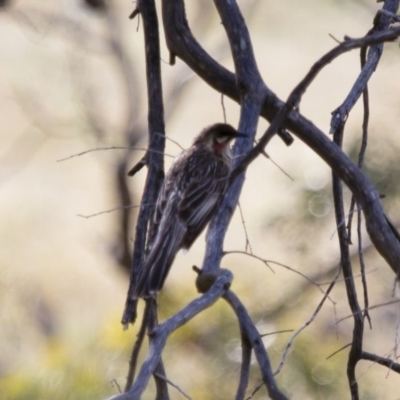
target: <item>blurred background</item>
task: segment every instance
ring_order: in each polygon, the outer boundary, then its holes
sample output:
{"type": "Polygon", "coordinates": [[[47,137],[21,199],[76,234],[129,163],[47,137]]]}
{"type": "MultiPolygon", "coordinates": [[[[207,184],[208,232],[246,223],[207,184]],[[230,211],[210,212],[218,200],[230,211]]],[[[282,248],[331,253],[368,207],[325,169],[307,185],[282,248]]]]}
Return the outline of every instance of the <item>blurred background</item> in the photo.
{"type": "MultiPolygon", "coordinates": [[[[0,2],[0,236],[0,386],[2,400],[61,399],[103,399],[124,387],[130,353],[138,328],[137,324],[124,332],[120,324],[128,283],[128,271],[137,209],[141,197],[146,169],[127,179],[126,172],[143,156],[147,143],[147,108],[142,21],[128,19],[136,4],[128,1],[106,0],[4,0],[0,2]]],[[[260,157],[250,166],[240,200],[242,216],[237,208],[225,241],[225,251],[251,252],[255,257],[242,254],[226,254],[221,265],[234,272],[233,289],[242,299],[262,334],[298,329],[312,316],[338,266],[339,255],[332,204],[329,168],[298,139],[288,148],[276,137],[266,149],[272,160],[260,157]],[[323,285],[311,284],[301,273],[323,285]]],[[[374,16],[381,5],[371,0],[314,0],[267,2],[260,0],[239,0],[250,31],[258,64],[266,83],[283,100],[319,57],[336,45],[335,39],[363,36],[371,27],[374,16]]],[[[240,344],[238,328],[232,311],[221,301],[171,336],[164,354],[167,376],[194,399],[228,399],[234,396],[240,365],[240,344]]],[[[277,381],[290,399],[336,399],[349,397],[346,375],[347,349],[328,359],[330,355],[351,341],[352,318],[334,323],[350,314],[343,283],[339,281],[315,321],[296,339],[277,381]]],[[[386,45],[380,64],[370,83],[371,117],[365,171],[383,195],[384,209],[396,227],[400,225],[399,186],[400,169],[398,128],[400,121],[399,45],[395,43],[386,45]]],[[[176,154],[190,145],[193,137],[205,126],[224,119],[221,97],[196,76],[178,59],[175,66],[168,65],[169,54],[162,37],[161,46],[167,136],[166,170],[176,154]]],[[[359,54],[352,51],[325,68],[306,93],[301,104],[302,113],[328,134],[331,112],[342,103],[359,71],[359,54]]],[[[159,300],[161,321],[197,297],[191,265],[201,265],[204,248],[204,234],[187,255],[179,254],[159,300]]],[[[229,69],[234,68],[225,34],[211,1],[191,0],[187,5],[188,21],[196,37],[209,53],[229,69]]],[[[398,303],[372,309],[372,329],[366,329],[364,350],[386,356],[398,357],[400,307],[398,303]]],[[[365,250],[370,306],[394,301],[399,297],[391,270],[371,246],[365,233],[362,244],[365,250]]],[[[362,360],[356,368],[362,399],[399,399],[400,377],[384,368],[362,360]]],[[[358,104],[348,119],[345,135],[345,150],[356,160],[361,136],[362,108],[358,104]]],[[[292,332],[264,336],[273,366],[277,368],[292,332]]],[[[224,98],[227,121],[236,127],[239,116],[239,106],[224,98]]],[[[352,246],[360,303],[363,298],[360,281],[355,226],[352,246]]],[[[248,395],[259,382],[259,371],[254,363],[248,395]]],[[[269,399],[264,387],[253,398],[269,399]]],[[[177,390],[170,388],[171,399],[184,398],[177,390]]],[[[155,398],[152,383],[143,399],[155,398]]],[[[268,125],[260,119],[258,137],[268,125]]],[[[346,191],[346,202],[350,205],[350,193],[346,191]]]]}

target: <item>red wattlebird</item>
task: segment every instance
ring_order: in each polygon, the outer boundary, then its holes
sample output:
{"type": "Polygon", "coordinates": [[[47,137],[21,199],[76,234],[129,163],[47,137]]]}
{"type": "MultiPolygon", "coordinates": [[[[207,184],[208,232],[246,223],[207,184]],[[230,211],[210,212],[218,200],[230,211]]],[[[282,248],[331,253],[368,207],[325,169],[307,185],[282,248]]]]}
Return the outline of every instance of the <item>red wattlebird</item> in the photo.
{"type": "Polygon", "coordinates": [[[154,217],[154,222],[157,233],[136,285],[134,293],[135,298],[141,297],[145,298],[155,295],[162,287],[177,253],[179,249],[189,249],[196,239],[204,229],[216,210],[220,201],[227,190],[229,178],[232,168],[232,159],[230,147],[230,142],[237,137],[246,135],[238,133],[231,125],[219,123],[206,128],[195,138],[192,146],[180,154],[175,160],[166,176],[158,197],[154,217]]]}

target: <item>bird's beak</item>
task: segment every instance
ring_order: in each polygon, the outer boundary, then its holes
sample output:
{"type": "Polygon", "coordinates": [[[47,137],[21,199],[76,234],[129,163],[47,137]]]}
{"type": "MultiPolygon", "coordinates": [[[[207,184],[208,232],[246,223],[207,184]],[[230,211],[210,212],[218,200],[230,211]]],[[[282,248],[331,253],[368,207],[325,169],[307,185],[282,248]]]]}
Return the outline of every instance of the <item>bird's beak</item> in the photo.
{"type": "Polygon", "coordinates": [[[247,137],[248,135],[244,133],[237,132],[235,138],[242,137],[247,137]]]}

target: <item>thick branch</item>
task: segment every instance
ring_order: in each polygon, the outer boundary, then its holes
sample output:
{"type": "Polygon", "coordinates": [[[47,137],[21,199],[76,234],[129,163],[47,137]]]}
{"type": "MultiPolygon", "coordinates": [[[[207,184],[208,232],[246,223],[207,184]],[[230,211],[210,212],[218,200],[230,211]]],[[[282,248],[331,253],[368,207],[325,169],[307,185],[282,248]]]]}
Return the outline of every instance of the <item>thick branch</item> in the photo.
{"type": "Polygon", "coordinates": [[[149,204],[155,204],[164,176],[164,167],[163,154],[165,147],[165,139],[164,114],[160,62],[160,56],[158,26],[158,20],[154,0],[145,1],[141,0],[138,4],[138,8],[143,18],[145,39],[148,106],[149,151],[146,158],[148,169],[145,187],[141,202],[141,206],[137,221],[129,289],[124,314],[121,322],[126,325],[130,322],[134,322],[136,315],[136,300],[132,299],[132,294],[136,283],[136,279],[143,265],[145,253],[147,233],[147,228],[152,215],[154,206],[149,204]]]}
{"type": "Polygon", "coordinates": [[[272,121],[270,126],[267,131],[254,147],[244,159],[239,167],[240,170],[244,170],[257,156],[261,154],[268,142],[287,118],[290,112],[294,109],[299,106],[302,97],[307,89],[317,76],[321,70],[339,56],[347,52],[357,48],[364,48],[368,45],[394,39],[400,35],[400,29],[390,30],[373,36],[369,36],[359,39],[349,40],[337,46],[323,56],[315,63],[307,74],[293,90],[286,101],[272,121]]]}
{"type": "Polygon", "coordinates": [[[161,324],[155,327],[151,334],[150,348],[146,359],[143,364],[135,382],[129,392],[112,397],[113,400],[139,400],[143,392],[147,385],[150,378],[158,363],[168,338],[175,330],[179,328],[193,318],[202,311],[214,304],[217,300],[225,294],[233,279],[233,274],[227,270],[220,270],[219,276],[210,290],[200,297],[194,300],[178,313],[171,317],[161,324]]]}
{"type": "Polygon", "coordinates": [[[274,400],[284,400],[288,398],[278,389],[275,380],[267,352],[266,351],[261,337],[248,314],[246,309],[235,294],[229,290],[224,294],[224,298],[232,308],[238,318],[242,335],[245,335],[247,339],[250,343],[253,349],[261,370],[263,381],[267,388],[270,398],[274,400]]]}
{"type": "Polygon", "coordinates": [[[367,352],[363,351],[361,355],[361,359],[368,360],[377,363],[386,367],[398,373],[400,373],[400,364],[390,359],[383,357],[367,352]]]}
{"type": "MultiPolygon", "coordinates": [[[[153,372],[153,375],[156,387],[156,400],[169,400],[169,394],[167,385],[165,368],[160,354],[158,362],[153,372]]],[[[150,311],[151,309],[148,327],[148,332],[152,332],[156,328],[158,324],[157,307],[157,303],[155,298],[146,299],[146,306],[149,305],[150,311]]],[[[152,338],[150,334],[150,346],[152,338]]]]}
{"type": "MultiPolygon", "coordinates": [[[[332,112],[331,127],[331,133],[334,133],[343,126],[346,120],[348,115],[365,89],[367,84],[378,64],[383,50],[383,43],[372,45],[368,52],[368,57],[362,69],[360,74],[342,105],[332,112]]],[[[392,18],[384,13],[378,12],[374,20],[374,26],[368,34],[371,35],[386,30],[390,25],[392,18]]],[[[386,0],[383,7],[384,11],[394,14],[396,14],[399,7],[399,0],[386,0]]]]}
{"type": "MultiPolygon", "coordinates": [[[[351,190],[362,207],[365,213],[367,229],[372,241],[379,252],[395,272],[399,271],[400,259],[400,244],[391,230],[387,222],[380,203],[379,195],[369,181],[356,166],[341,150],[338,146],[330,141],[328,137],[311,122],[295,110],[292,110],[285,121],[284,125],[322,158],[351,190]]],[[[187,63],[197,74],[218,91],[239,102],[240,98],[236,84],[235,75],[220,65],[207,54],[193,38],[187,24],[182,0],[163,0],[163,13],[164,25],[169,49],[187,63]]],[[[271,121],[283,107],[284,103],[275,96],[268,88],[264,86],[265,98],[261,114],[271,121]]],[[[400,28],[393,28],[377,35],[360,39],[358,43],[353,48],[395,39],[400,33],[400,28]]],[[[345,41],[344,46],[353,46],[345,41]]]]}
{"type": "MultiPolygon", "coordinates": [[[[240,89],[237,85],[235,75],[211,58],[208,54],[200,45],[193,36],[189,28],[185,13],[185,9],[183,0],[162,0],[162,5],[163,21],[166,39],[169,50],[174,59],[175,55],[182,59],[192,70],[214,89],[234,100],[240,103],[240,89]],[[224,78],[221,80],[221,74],[224,78]]],[[[293,142],[293,138],[286,131],[282,131],[278,134],[288,146],[293,142]]],[[[240,50],[240,41],[238,47],[240,50]]]]}
{"type": "MultiPolygon", "coordinates": [[[[364,321],[358,301],[356,289],[353,276],[347,231],[346,226],[342,223],[345,219],[342,184],[337,176],[333,173],[333,190],[335,214],[338,234],[341,259],[341,265],[344,278],[348,301],[354,320],[353,337],[350,350],[347,368],[347,374],[351,395],[353,400],[358,400],[359,396],[358,387],[355,374],[356,366],[362,351],[364,321]]],[[[341,130],[335,133],[334,138],[335,143],[341,147],[342,145],[343,127],[341,130]]]]}
{"type": "Polygon", "coordinates": [[[245,396],[248,385],[250,373],[250,369],[252,349],[251,345],[249,341],[244,332],[244,328],[240,324],[241,335],[242,357],[240,376],[238,388],[236,393],[235,400],[244,400],[245,396]]]}
{"type": "MultiPolygon", "coordinates": [[[[264,85],[255,60],[249,33],[243,18],[235,1],[215,0],[216,5],[228,37],[236,70],[236,83],[240,97],[241,109],[239,131],[247,134],[247,138],[240,138],[236,141],[233,151],[236,165],[240,161],[240,155],[248,153],[253,144],[261,108],[264,98],[264,85]]],[[[229,190],[222,203],[219,213],[211,221],[206,240],[207,244],[205,257],[203,263],[203,270],[208,271],[218,269],[220,264],[224,237],[232,215],[238,201],[244,180],[244,173],[241,173],[229,190]]]]}

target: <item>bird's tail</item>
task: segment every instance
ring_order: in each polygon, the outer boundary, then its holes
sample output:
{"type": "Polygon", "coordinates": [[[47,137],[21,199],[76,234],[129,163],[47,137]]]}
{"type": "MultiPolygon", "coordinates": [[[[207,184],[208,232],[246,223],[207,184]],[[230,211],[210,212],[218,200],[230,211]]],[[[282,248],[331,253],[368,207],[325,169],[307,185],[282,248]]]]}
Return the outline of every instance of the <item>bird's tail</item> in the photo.
{"type": "Polygon", "coordinates": [[[167,227],[160,226],[160,228],[150,252],[146,260],[141,274],[140,275],[135,288],[134,297],[137,298],[139,297],[144,298],[152,296],[161,290],[177,253],[181,246],[182,240],[185,233],[185,228],[177,219],[167,227]]]}

